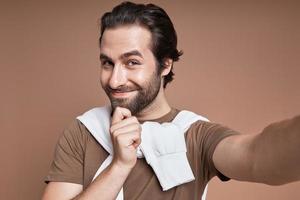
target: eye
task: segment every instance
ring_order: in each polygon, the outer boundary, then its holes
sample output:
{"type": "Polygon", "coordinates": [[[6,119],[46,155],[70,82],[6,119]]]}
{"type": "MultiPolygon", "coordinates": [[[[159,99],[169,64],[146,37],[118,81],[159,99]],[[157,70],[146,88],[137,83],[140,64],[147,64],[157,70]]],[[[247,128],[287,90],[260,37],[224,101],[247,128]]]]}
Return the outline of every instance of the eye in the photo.
{"type": "Polygon", "coordinates": [[[127,61],[126,64],[128,66],[132,66],[138,65],[142,64],[138,61],[133,59],[131,59],[127,61]]]}
{"type": "Polygon", "coordinates": [[[103,60],[102,62],[101,60],[101,65],[102,67],[107,69],[114,66],[114,63],[108,60],[103,60]]]}

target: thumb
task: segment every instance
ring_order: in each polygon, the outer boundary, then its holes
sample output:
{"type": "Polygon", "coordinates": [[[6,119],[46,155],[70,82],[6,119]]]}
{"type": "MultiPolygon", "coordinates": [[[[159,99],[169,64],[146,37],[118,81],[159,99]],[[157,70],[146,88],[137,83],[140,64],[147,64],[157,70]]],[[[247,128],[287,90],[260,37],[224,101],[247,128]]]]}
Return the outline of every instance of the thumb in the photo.
{"type": "Polygon", "coordinates": [[[129,109],[121,107],[116,107],[113,114],[112,119],[111,125],[112,123],[112,125],[121,121],[126,118],[131,116],[131,111],[129,109]]]}

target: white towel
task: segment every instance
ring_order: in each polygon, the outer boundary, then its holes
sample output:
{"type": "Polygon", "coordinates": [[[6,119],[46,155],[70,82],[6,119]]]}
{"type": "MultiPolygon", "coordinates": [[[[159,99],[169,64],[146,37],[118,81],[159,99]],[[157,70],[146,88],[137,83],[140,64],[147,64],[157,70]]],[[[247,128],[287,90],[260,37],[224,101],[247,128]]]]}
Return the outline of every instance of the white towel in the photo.
{"type": "MultiPolygon", "coordinates": [[[[137,157],[141,158],[145,157],[146,161],[153,169],[164,191],[184,183],[186,183],[194,180],[194,176],[189,164],[186,154],[186,147],[184,134],[191,124],[199,120],[208,121],[207,119],[192,112],[188,111],[180,111],[172,122],[161,123],[153,122],[145,122],[142,124],[141,143],[137,150],[137,157]]],[[[108,157],[99,168],[95,175],[93,180],[112,162],[113,154],[113,148],[109,131],[110,126],[111,112],[111,108],[107,106],[105,107],[100,107],[92,109],[77,117],[86,127],[95,138],[110,155],[108,157]]],[[[117,200],[123,200],[123,187],[117,196],[117,200]]],[[[207,186],[201,199],[204,200],[207,192],[207,186]]]]}

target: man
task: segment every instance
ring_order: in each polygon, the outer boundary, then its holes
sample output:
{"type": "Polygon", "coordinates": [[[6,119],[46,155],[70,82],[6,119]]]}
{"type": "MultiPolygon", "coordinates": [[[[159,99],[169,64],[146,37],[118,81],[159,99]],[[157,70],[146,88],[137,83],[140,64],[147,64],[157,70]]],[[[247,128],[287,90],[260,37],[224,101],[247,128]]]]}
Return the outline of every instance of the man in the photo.
{"type": "Polygon", "coordinates": [[[167,190],[163,191],[156,175],[145,160],[136,158],[138,147],[145,141],[141,141],[142,124],[147,121],[164,122],[171,122],[180,112],[169,105],[164,93],[164,89],[173,78],[172,63],[178,60],[181,53],[177,49],[177,39],[173,24],[164,10],[152,4],[144,5],[126,2],[115,7],[112,11],[103,15],[101,27],[100,46],[101,73],[100,78],[102,87],[110,99],[112,112],[109,130],[114,153],[111,163],[93,180],[94,176],[98,169],[105,161],[109,154],[91,134],[88,128],[78,120],[74,121],[64,132],[57,145],[54,160],[46,180],[48,184],[43,197],[44,200],[57,199],[116,199],[121,189],[124,188],[124,199],[199,199],[204,192],[206,185],[212,177],[217,176],[224,181],[232,179],[278,185],[300,180],[300,158],[299,154],[300,140],[300,116],[295,118],[272,124],[256,135],[243,135],[223,126],[201,120],[194,122],[185,133],[186,154],[195,179],[167,190]]]}

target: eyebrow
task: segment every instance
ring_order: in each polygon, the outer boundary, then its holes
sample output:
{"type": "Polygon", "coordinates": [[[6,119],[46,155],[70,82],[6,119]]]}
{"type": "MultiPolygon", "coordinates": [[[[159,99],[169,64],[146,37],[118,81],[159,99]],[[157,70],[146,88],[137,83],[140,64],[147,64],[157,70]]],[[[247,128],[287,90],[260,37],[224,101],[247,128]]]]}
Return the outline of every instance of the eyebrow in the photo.
{"type": "Polygon", "coordinates": [[[120,58],[122,59],[127,58],[131,56],[138,56],[142,58],[143,58],[142,54],[137,50],[134,50],[127,52],[121,55],[120,58]]]}
{"type": "MultiPolygon", "coordinates": [[[[124,59],[129,57],[132,56],[138,56],[142,58],[143,58],[142,54],[137,50],[133,50],[128,52],[127,52],[121,55],[120,58],[120,59],[124,59]]],[[[100,60],[106,60],[113,61],[111,60],[113,59],[108,56],[102,53],[100,53],[100,60]]]]}
{"type": "Polygon", "coordinates": [[[100,60],[107,60],[112,61],[112,59],[106,55],[102,53],[100,53],[100,60]]]}

